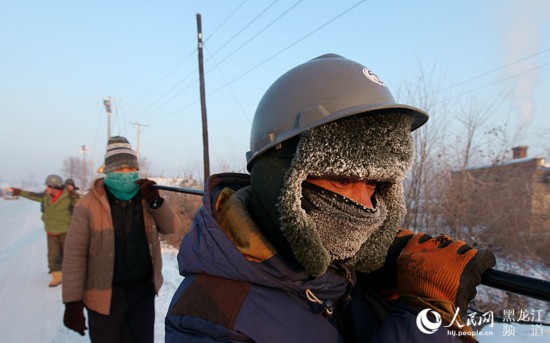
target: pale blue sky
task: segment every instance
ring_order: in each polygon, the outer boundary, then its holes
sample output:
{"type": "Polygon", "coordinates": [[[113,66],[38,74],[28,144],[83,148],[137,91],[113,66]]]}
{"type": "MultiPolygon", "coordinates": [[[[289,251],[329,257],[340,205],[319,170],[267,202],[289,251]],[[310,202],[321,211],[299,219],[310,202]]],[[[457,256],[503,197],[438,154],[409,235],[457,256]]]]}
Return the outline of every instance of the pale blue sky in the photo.
{"type": "MultiPolygon", "coordinates": [[[[0,181],[7,182],[35,179],[40,183],[49,173],[61,173],[62,161],[72,156],[81,157],[80,148],[85,144],[89,150],[85,157],[97,167],[102,164],[107,134],[107,117],[101,100],[107,96],[117,99],[111,124],[111,134],[125,135],[136,147],[137,127],[129,122],[142,122],[141,154],[150,161],[153,173],[161,176],[175,176],[190,173],[202,177],[202,141],[198,78],[196,13],[202,14],[211,166],[213,173],[222,166],[244,169],[251,120],[260,97],[275,79],[290,68],[325,53],[336,53],[363,63],[383,78],[395,95],[402,82],[418,75],[419,67],[435,69],[442,80],[439,88],[454,95],[490,98],[506,89],[514,89],[515,97],[508,114],[516,123],[526,121],[535,129],[547,129],[550,125],[550,2],[542,0],[443,1],[439,0],[409,1],[250,0],[156,1],[47,1],[30,0],[26,1],[3,1],[0,10],[0,109],[2,127],[0,138],[0,181]]],[[[533,154],[543,150],[540,143],[525,138],[517,144],[529,145],[533,154]]]]}

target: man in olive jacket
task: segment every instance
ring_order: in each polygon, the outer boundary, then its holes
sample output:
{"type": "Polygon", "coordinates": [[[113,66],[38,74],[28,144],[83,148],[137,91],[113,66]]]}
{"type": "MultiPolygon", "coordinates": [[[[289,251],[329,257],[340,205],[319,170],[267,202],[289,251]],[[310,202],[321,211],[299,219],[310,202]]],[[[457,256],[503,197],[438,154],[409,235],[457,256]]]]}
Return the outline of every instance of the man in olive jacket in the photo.
{"type": "Polygon", "coordinates": [[[66,305],[63,324],[84,336],[86,328],[84,313],[84,305],[87,310],[91,342],[154,342],[154,298],[163,283],[161,251],[159,233],[166,234],[174,232],[180,223],[173,210],[152,186],[154,181],[139,178],[137,156],[125,138],[116,136],[110,138],[105,159],[104,178],[97,179],[88,193],[83,196],[75,208],[65,248],[63,295],[63,301],[66,305]]]}
{"type": "Polygon", "coordinates": [[[12,193],[34,201],[41,202],[42,219],[45,225],[45,229],[47,233],[48,253],[48,263],[49,271],[52,275],[52,279],[48,286],[53,287],[60,285],[62,281],[62,264],[64,244],[71,219],[73,208],[78,199],[73,199],[64,188],[64,184],[62,179],[59,175],[52,174],[47,177],[45,183],[47,187],[45,192],[37,193],[15,188],[11,189],[12,193]]]}

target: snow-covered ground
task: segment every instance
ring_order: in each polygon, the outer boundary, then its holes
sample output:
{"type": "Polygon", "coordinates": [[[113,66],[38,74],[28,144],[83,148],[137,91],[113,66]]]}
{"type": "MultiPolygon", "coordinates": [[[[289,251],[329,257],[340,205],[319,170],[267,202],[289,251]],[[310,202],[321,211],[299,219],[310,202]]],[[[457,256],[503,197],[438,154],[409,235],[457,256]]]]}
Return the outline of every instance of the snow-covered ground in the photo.
{"type": "MultiPolygon", "coordinates": [[[[62,320],[64,308],[61,298],[61,287],[49,288],[50,276],[47,271],[46,237],[40,217],[39,203],[20,198],[19,200],[5,200],[0,198],[0,342],[20,343],[49,342],[63,343],[76,342],[89,342],[88,336],[82,337],[78,334],[64,327],[62,320]]],[[[177,250],[166,246],[163,250],[163,273],[165,282],[156,301],[155,342],[164,342],[164,317],[171,298],[182,279],[178,272],[176,258],[177,250]]],[[[478,337],[479,341],[484,343],[503,342],[511,343],[528,342],[550,342],[550,327],[546,326],[541,328],[543,336],[533,336],[535,328],[530,325],[515,325],[513,332],[501,324],[495,324],[493,328],[486,327],[484,332],[491,332],[491,336],[478,337]]]]}
{"type": "MultiPolygon", "coordinates": [[[[62,320],[64,309],[61,297],[61,287],[49,288],[48,284],[51,279],[47,267],[47,249],[46,236],[40,216],[39,203],[20,198],[19,200],[5,200],[0,197],[0,342],[13,343],[56,342],[55,343],[89,342],[89,335],[84,337],[64,327],[62,320]]],[[[163,273],[165,281],[156,302],[155,342],[164,342],[164,317],[171,298],[182,279],[178,272],[176,259],[177,249],[167,247],[163,249],[163,273]]]]}

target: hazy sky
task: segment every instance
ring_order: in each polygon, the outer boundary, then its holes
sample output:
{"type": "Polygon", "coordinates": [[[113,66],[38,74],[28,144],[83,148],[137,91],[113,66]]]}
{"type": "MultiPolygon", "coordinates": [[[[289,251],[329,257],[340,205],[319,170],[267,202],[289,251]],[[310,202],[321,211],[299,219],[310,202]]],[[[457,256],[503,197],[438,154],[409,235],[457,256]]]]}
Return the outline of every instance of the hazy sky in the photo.
{"type": "MultiPolygon", "coordinates": [[[[110,134],[126,136],[137,147],[138,122],[141,126],[140,153],[149,161],[153,174],[170,177],[192,173],[202,178],[202,134],[198,74],[196,13],[201,13],[204,39],[204,55],[211,166],[212,173],[224,168],[244,169],[250,126],[257,103],[270,84],[285,71],[312,58],[332,51],[368,66],[395,92],[403,81],[417,76],[420,68],[435,69],[441,77],[440,89],[461,96],[478,95],[482,99],[512,88],[514,96],[508,112],[515,124],[526,123],[537,129],[550,128],[550,0],[446,1],[437,0],[409,1],[250,0],[156,1],[46,1],[30,0],[25,1],[3,1],[0,13],[0,181],[7,183],[34,180],[41,184],[49,173],[62,173],[63,161],[71,157],[84,158],[96,168],[102,164],[107,136],[107,116],[102,100],[108,96],[114,99],[110,134]],[[80,152],[84,144],[88,152],[80,152]]],[[[517,144],[532,145],[534,154],[536,144],[526,138],[517,144]]]]}

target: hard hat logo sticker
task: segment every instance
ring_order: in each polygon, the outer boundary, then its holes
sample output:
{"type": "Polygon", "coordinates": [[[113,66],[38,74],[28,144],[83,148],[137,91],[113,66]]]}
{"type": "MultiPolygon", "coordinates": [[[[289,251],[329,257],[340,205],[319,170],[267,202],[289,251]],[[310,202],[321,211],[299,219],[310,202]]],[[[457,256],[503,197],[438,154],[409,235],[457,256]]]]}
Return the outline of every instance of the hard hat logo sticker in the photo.
{"type": "Polygon", "coordinates": [[[370,80],[375,83],[381,86],[385,87],[385,83],[373,72],[369,69],[368,68],[364,68],[363,70],[363,74],[370,80]]]}

